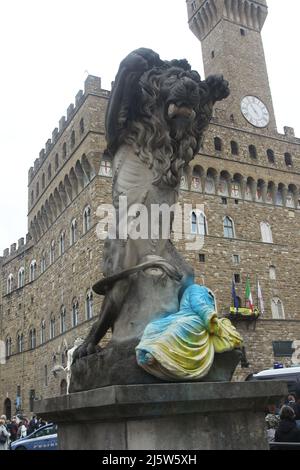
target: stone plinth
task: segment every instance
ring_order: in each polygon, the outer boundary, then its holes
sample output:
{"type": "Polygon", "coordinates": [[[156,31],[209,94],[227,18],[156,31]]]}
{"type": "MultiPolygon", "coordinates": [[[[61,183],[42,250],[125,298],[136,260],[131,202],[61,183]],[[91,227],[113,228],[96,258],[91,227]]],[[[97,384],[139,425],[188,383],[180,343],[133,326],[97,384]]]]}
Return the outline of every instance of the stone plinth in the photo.
{"type": "Polygon", "coordinates": [[[286,384],[279,382],[254,382],[228,383],[183,383],[111,386],[36,402],[34,411],[43,418],[58,423],[59,448],[64,450],[79,449],[104,450],[187,450],[230,449],[268,449],[265,430],[264,411],[267,404],[276,402],[287,393],[286,384]]]}

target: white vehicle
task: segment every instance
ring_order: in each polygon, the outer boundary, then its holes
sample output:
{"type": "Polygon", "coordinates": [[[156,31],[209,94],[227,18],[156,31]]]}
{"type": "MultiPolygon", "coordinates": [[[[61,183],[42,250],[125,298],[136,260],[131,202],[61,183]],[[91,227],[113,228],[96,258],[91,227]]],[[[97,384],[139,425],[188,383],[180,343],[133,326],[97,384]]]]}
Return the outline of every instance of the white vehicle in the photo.
{"type": "Polygon", "coordinates": [[[252,374],[245,380],[250,381],[258,381],[262,380],[264,381],[269,380],[276,381],[285,381],[288,385],[289,392],[295,391],[296,388],[300,388],[300,365],[295,367],[283,368],[275,369],[271,369],[265,370],[255,374],[252,374]]]}

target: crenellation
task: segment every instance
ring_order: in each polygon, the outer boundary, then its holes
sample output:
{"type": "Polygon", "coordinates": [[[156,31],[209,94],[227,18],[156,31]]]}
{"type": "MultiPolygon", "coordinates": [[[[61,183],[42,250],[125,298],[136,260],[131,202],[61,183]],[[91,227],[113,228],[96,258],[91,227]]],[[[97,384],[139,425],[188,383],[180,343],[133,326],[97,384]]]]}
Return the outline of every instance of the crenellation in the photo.
{"type": "Polygon", "coordinates": [[[19,250],[24,247],[24,237],[21,237],[18,241],[18,250],[19,250]]]}
{"type": "Polygon", "coordinates": [[[11,244],[10,249],[10,254],[14,254],[16,251],[17,244],[16,243],[12,243],[14,244],[11,244]]]}
{"type": "Polygon", "coordinates": [[[67,121],[70,121],[74,113],[75,109],[74,105],[72,102],[67,109],[67,121]]]}
{"type": "Polygon", "coordinates": [[[88,93],[95,94],[101,93],[102,90],[101,85],[101,78],[96,76],[88,75],[88,76],[85,81],[84,86],[84,91],[85,95],[86,95],[90,94],[88,93]]]}
{"type": "Polygon", "coordinates": [[[76,95],[75,100],[75,104],[76,108],[80,106],[82,102],[84,97],[83,90],[79,90],[77,94],[76,95]]]}
{"type": "Polygon", "coordinates": [[[64,116],[63,115],[59,121],[59,133],[60,133],[65,129],[66,125],[66,117],[64,116]]]}
{"type": "Polygon", "coordinates": [[[30,184],[34,176],[34,168],[32,167],[31,166],[28,172],[28,183],[30,184]]]}
{"type": "Polygon", "coordinates": [[[44,160],[46,156],[45,150],[46,149],[42,148],[39,154],[39,158],[41,162],[44,161],[44,160]]]}
{"type": "Polygon", "coordinates": [[[45,145],[45,151],[47,155],[51,150],[52,148],[52,143],[51,139],[48,139],[45,145]]]}
{"type": "Polygon", "coordinates": [[[9,248],[5,248],[3,251],[3,257],[6,258],[9,256],[10,252],[9,248]]]}
{"type": "Polygon", "coordinates": [[[57,127],[53,130],[52,135],[52,144],[54,145],[57,141],[59,137],[59,132],[57,127]]]}
{"type": "Polygon", "coordinates": [[[294,128],[287,126],[285,126],[284,129],[284,134],[288,137],[293,138],[295,137],[295,133],[294,128]]]}
{"type": "Polygon", "coordinates": [[[37,158],[36,160],[35,158],[34,165],[34,171],[36,172],[39,168],[40,164],[40,160],[37,158]]]}

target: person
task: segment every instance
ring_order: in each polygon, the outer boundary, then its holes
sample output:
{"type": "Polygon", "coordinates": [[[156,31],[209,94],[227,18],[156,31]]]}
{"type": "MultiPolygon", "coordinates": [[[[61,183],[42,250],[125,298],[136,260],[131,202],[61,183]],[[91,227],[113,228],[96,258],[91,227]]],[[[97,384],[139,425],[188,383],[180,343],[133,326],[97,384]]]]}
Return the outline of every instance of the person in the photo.
{"type": "Polygon", "coordinates": [[[38,421],[35,415],[33,415],[29,423],[27,433],[28,435],[34,432],[38,427],[38,421]]]}
{"type": "Polygon", "coordinates": [[[272,404],[267,406],[265,420],[267,424],[267,432],[268,440],[269,442],[274,440],[275,436],[276,429],[278,428],[280,420],[279,414],[277,413],[277,409],[275,404],[272,404]]]}
{"type": "Polygon", "coordinates": [[[22,420],[19,425],[18,432],[18,438],[23,438],[27,436],[27,429],[23,420],[22,420]]]}
{"type": "Polygon", "coordinates": [[[288,395],[287,399],[286,404],[289,406],[293,405],[296,401],[295,395],[291,393],[291,394],[288,395]]]}
{"type": "Polygon", "coordinates": [[[296,399],[294,403],[293,402],[292,407],[295,413],[296,424],[297,424],[298,429],[300,429],[300,388],[299,385],[296,389],[295,395],[296,399]]]}
{"type": "Polygon", "coordinates": [[[8,430],[10,434],[10,438],[11,442],[13,442],[17,439],[18,427],[16,420],[16,417],[13,417],[11,421],[7,426],[7,430],[8,430]]]}
{"type": "Polygon", "coordinates": [[[0,418],[0,450],[8,450],[9,448],[9,437],[10,435],[6,428],[4,419],[0,418]]]}
{"type": "Polygon", "coordinates": [[[275,442],[300,442],[300,431],[297,427],[295,419],[295,413],[293,409],[289,406],[286,405],[281,408],[280,414],[280,422],[278,428],[275,432],[275,442]]]}

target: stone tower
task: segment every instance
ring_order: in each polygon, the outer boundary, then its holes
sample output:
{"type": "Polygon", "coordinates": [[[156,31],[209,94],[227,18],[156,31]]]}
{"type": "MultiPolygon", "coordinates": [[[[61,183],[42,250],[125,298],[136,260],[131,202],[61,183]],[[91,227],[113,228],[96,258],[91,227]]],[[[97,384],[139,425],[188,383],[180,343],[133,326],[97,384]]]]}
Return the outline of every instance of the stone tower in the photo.
{"type": "Polygon", "coordinates": [[[187,0],[189,26],[192,31],[201,42],[205,74],[207,76],[211,74],[222,73],[230,83],[231,97],[218,105],[225,120],[232,120],[238,127],[265,133],[276,132],[276,124],[262,40],[261,31],[268,13],[266,0],[187,0]]]}

